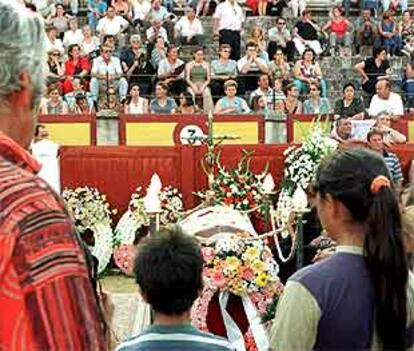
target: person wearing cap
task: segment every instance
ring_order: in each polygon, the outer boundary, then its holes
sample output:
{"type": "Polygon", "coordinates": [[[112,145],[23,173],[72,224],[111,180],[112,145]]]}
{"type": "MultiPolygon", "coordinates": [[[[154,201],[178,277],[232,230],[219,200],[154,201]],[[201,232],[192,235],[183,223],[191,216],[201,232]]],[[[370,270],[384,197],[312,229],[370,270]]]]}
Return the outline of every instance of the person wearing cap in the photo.
{"type": "Polygon", "coordinates": [[[250,108],[245,100],[241,98],[236,96],[238,85],[236,81],[232,80],[229,80],[224,83],[224,89],[226,96],[218,100],[215,106],[215,113],[224,114],[233,114],[246,113],[250,112],[250,108]]]}

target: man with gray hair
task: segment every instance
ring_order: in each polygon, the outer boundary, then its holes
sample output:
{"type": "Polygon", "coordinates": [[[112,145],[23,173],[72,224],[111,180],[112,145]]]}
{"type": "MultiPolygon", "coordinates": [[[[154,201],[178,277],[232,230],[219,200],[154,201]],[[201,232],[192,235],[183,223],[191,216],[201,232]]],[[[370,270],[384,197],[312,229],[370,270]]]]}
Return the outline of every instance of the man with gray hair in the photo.
{"type": "Polygon", "coordinates": [[[26,350],[106,350],[101,316],[89,276],[86,256],[62,202],[49,186],[35,174],[39,171],[39,165],[26,150],[32,138],[36,119],[36,110],[42,96],[46,73],[45,35],[42,18],[14,1],[0,0],[0,208],[0,309],[1,313],[0,334],[0,349],[17,351],[26,350]]]}

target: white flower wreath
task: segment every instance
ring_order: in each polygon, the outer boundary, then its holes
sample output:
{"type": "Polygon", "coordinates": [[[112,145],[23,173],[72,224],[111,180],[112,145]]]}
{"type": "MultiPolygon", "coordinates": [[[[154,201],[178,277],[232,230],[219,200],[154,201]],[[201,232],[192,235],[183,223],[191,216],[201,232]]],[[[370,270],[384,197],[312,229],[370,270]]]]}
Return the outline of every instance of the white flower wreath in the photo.
{"type": "Polygon", "coordinates": [[[113,233],[111,228],[112,220],[111,215],[117,212],[110,209],[108,202],[106,200],[106,196],[100,193],[98,189],[86,186],[73,189],[65,188],[62,194],[63,198],[74,221],[77,231],[82,235],[87,229],[93,233],[95,245],[91,249],[91,253],[99,260],[98,273],[103,272],[110,260],[112,254],[113,238],[113,233]]]}

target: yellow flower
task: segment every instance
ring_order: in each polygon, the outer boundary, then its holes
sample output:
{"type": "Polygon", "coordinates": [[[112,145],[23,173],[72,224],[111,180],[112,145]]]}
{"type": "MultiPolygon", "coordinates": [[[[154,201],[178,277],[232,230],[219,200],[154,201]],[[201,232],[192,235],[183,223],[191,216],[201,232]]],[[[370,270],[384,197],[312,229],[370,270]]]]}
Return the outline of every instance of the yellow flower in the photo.
{"type": "Polygon", "coordinates": [[[259,287],[263,287],[267,285],[268,281],[268,275],[265,273],[261,273],[255,280],[255,284],[259,287]]]}
{"type": "Polygon", "coordinates": [[[226,258],[226,268],[230,270],[237,270],[241,264],[238,258],[234,256],[231,256],[226,258]]]}
{"type": "Polygon", "coordinates": [[[260,251],[259,253],[259,251],[256,247],[252,246],[247,249],[245,253],[245,256],[248,261],[253,261],[257,259],[258,259],[260,251]]]}
{"type": "Polygon", "coordinates": [[[254,260],[252,264],[252,268],[256,273],[260,273],[264,271],[266,269],[266,265],[263,261],[259,260],[254,260]]]}

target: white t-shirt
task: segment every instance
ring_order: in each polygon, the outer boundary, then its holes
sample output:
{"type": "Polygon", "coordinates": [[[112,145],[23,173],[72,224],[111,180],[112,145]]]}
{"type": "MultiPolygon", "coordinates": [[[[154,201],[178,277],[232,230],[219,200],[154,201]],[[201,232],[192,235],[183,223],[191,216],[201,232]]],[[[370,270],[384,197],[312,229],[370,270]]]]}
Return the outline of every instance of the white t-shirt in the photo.
{"type": "Polygon", "coordinates": [[[193,18],[195,19],[191,22],[190,22],[187,16],[182,16],[179,20],[175,25],[175,29],[178,34],[179,35],[185,37],[204,34],[203,33],[203,28],[201,22],[198,18],[193,18]]]}
{"type": "Polygon", "coordinates": [[[62,55],[64,53],[64,49],[62,41],[59,39],[55,39],[53,44],[47,37],[46,42],[46,52],[48,52],[54,49],[59,51],[62,55]]]}
{"type": "MultiPolygon", "coordinates": [[[[247,62],[248,60],[247,56],[245,56],[240,59],[237,62],[238,71],[241,73],[242,71],[242,69],[247,62]]],[[[257,66],[256,62],[253,62],[250,66],[250,68],[248,72],[256,72],[260,71],[259,67],[257,66]]],[[[266,66],[266,62],[262,59],[258,57],[257,58],[258,62],[262,65],[266,66]]]]}
{"type": "Polygon", "coordinates": [[[403,103],[401,98],[398,94],[391,92],[389,97],[387,100],[381,99],[376,93],[372,99],[369,108],[369,115],[375,117],[382,112],[387,112],[393,115],[400,116],[404,114],[404,108],[403,103]]]}
{"type": "Polygon", "coordinates": [[[93,63],[91,73],[94,75],[106,75],[107,73],[110,75],[122,75],[123,73],[120,61],[117,57],[112,56],[110,61],[107,64],[101,56],[100,56],[93,60],[93,63]]]}
{"type": "Polygon", "coordinates": [[[66,48],[71,45],[74,44],[76,44],[80,46],[83,40],[83,35],[81,30],[79,29],[78,29],[74,32],[71,30],[65,32],[63,40],[63,44],[66,48]]]}
{"type": "Polygon", "coordinates": [[[219,23],[218,30],[226,29],[236,31],[241,31],[244,20],[244,14],[242,9],[236,1],[233,6],[228,0],[224,2],[219,4],[216,8],[213,18],[219,19],[219,23]]]}
{"type": "Polygon", "coordinates": [[[151,8],[150,2],[149,2],[145,0],[141,3],[137,2],[133,5],[133,8],[134,20],[144,20],[145,18],[148,14],[151,8]]]}
{"type": "Polygon", "coordinates": [[[120,33],[121,29],[122,28],[126,28],[129,24],[123,17],[119,16],[115,16],[112,20],[107,17],[103,17],[103,18],[99,20],[97,27],[97,32],[101,33],[104,35],[116,35],[120,33]]]}

